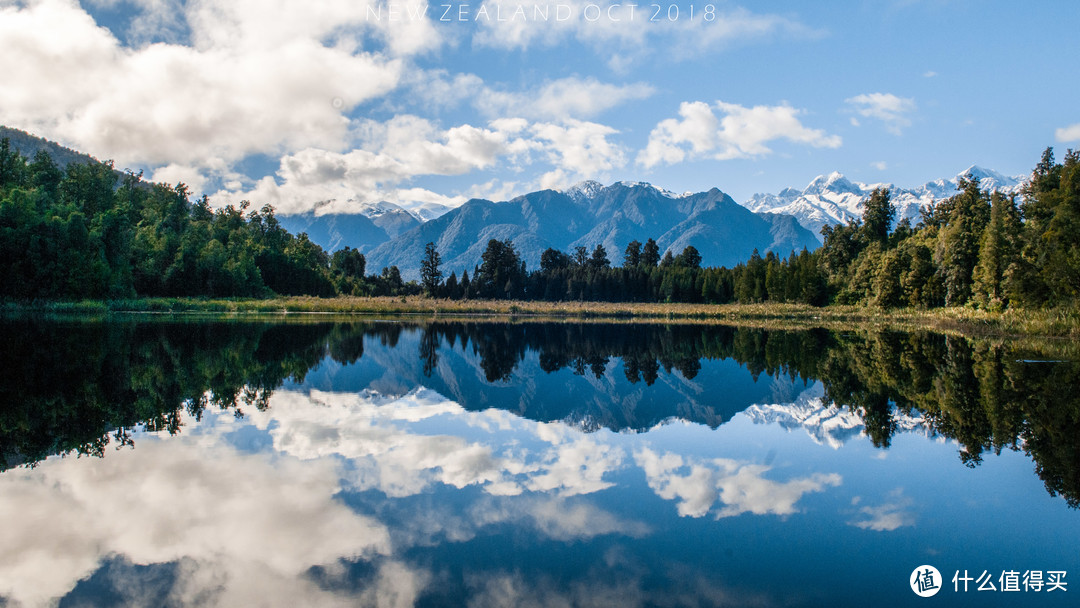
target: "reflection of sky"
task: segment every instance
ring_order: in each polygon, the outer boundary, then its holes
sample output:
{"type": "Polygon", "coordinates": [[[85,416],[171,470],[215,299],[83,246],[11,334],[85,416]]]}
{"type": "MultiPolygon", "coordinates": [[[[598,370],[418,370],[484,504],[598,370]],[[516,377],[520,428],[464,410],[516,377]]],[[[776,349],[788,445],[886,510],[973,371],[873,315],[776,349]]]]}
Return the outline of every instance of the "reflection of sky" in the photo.
{"type": "MultiPolygon", "coordinates": [[[[738,414],[718,428],[672,420],[642,433],[602,431],[587,433],[561,422],[538,422],[498,409],[471,411],[425,387],[401,394],[328,391],[302,386],[276,392],[269,409],[238,420],[229,413],[211,413],[176,437],[137,434],[136,449],[108,450],[105,459],[52,458],[33,469],[15,469],[0,476],[0,594],[31,606],[71,592],[89,594],[88,576],[131,601],[217,605],[410,605],[425,594],[445,595],[458,604],[468,595],[473,606],[598,604],[603,605],[820,605],[826,598],[871,599],[872,605],[902,605],[915,598],[905,578],[914,566],[929,562],[942,570],[1062,569],[1078,572],[1076,514],[1046,493],[1023,454],[1005,453],[972,470],[960,464],[956,445],[915,433],[897,434],[889,451],[876,450],[865,437],[855,436],[839,446],[822,445],[813,435],[738,414]],[[162,590],[126,565],[170,565],[173,581],[162,590]]],[[[985,595],[953,596],[949,601],[986,602],[985,595]]],[[[1062,605],[1062,599],[1043,595],[1037,605],[1062,605]]]]}

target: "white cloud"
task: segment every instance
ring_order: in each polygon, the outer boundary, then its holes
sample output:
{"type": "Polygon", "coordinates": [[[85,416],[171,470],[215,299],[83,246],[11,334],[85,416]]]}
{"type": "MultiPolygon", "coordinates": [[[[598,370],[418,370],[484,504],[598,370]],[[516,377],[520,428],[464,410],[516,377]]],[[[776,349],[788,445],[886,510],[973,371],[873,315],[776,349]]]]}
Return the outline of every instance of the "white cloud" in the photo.
{"type": "Polygon", "coordinates": [[[911,98],[902,98],[892,94],[882,93],[870,93],[849,98],[845,100],[851,110],[861,116],[880,120],[884,123],[887,131],[896,135],[902,134],[902,130],[912,124],[909,115],[916,110],[916,101],[911,98]]]}
{"type": "Polygon", "coordinates": [[[512,91],[500,86],[490,86],[474,74],[451,73],[441,69],[429,70],[413,69],[403,76],[402,84],[412,92],[412,99],[427,108],[454,108],[467,101],[483,114],[492,118],[511,117],[556,121],[591,118],[626,102],[648,98],[655,93],[655,88],[644,82],[617,84],[602,82],[595,78],[574,76],[546,81],[531,88],[512,91]]]}
{"type": "Polygon", "coordinates": [[[111,451],[105,459],[50,459],[31,469],[7,471],[0,479],[0,515],[22,524],[0,527],[0,594],[20,604],[43,605],[71,590],[77,582],[95,572],[105,560],[119,555],[137,565],[179,563],[178,581],[172,592],[176,604],[199,597],[208,605],[338,605],[352,605],[361,598],[343,598],[321,588],[306,575],[313,566],[336,564],[341,559],[366,559],[388,567],[386,584],[404,586],[379,592],[408,596],[426,577],[385,560],[390,550],[389,533],[383,524],[354,512],[334,498],[339,489],[339,478],[331,462],[309,463],[262,454],[243,454],[215,438],[184,436],[161,442],[145,436],[136,451],[111,451]]]}
{"type": "Polygon", "coordinates": [[[785,482],[778,482],[763,477],[772,467],[724,459],[696,462],[686,461],[679,455],[667,453],[661,456],[646,448],[635,453],[635,461],[645,472],[649,486],[660,497],[669,500],[676,500],[678,514],[685,517],[702,517],[712,511],[717,518],[736,516],[744,513],[786,515],[797,512],[796,505],[805,493],[822,491],[829,486],[839,486],[842,478],[837,474],[815,474],[808,477],[791,479],[785,482]],[[722,506],[714,512],[713,506],[718,500],[722,506]]]}
{"type": "Polygon", "coordinates": [[[185,29],[183,0],[90,0],[89,4],[94,6],[115,9],[122,5],[138,7],[139,13],[133,17],[126,33],[128,38],[133,42],[140,45],[163,41],[172,43],[179,42],[185,29]]]}
{"type": "MultiPolygon", "coordinates": [[[[191,32],[190,44],[160,42],[136,48],[124,46],[110,31],[100,26],[75,2],[64,0],[34,0],[0,9],[0,69],[5,81],[0,91],[0,122],[27,129],[104,158],[115,158],[119,164],[207,166],[234,162],[254,153],[273,154],[310,147],[339,150],[347,146],[349,122],[345,114],[361,103],[379,97],[396,87],[403,63],[394,57],[422,51],[440,43],[437,31],[426,21],[369,22],[365,17],[367,3],[344,0],[320,2],[317,7],[283,0],[206,1],[187,3],[181,15],[191,32]],[[372,51],[372,39],[385,40],[384,51],[372,51]]],[[[175,14],[176,3],[139,0],[147,28],[176,29],[160,15],[175,14]]]]}
{"type": "MultiPolygon", "coordinates": [[[[217,204],[235,203],[245,199],[273,205],[280,213],[296,213],[317,209],[318,213],[347,212],[358,203],[389,201],[411,209],[428,202],[454,207],[483,192],[475,187],[458,196],[446,196],[421,188],[407,187],[409,181],[419,176],[453,176],[491,168],[502,160],[515,165],[543,162],[555,167],[539,181],[549,187],[562,186],[582,179],[600,176],[627,163],[624,149],[608,138],[618,132],[607,125],[570,119],[561,123],[530,123],[524,119],[496,119],[485,128],[464,124],[443,130],[428,120],[412,115],[400,115],[386,122],[360,121],[353,130],[363,148],[344,153],[311,147],[282,157],[275,177],[265,177],[248,189],[222,190],[213,196],[217,204]]],[[[507,188],[492,187],[491,193],[503,193],[507,188]]]]}
{"type": "Polygon", "coordinates": [[[888,166],[887,162],[883,161],[875,161],[870,164],[870,166],[880,171],[887,170],[888,166]]]}
{"type": "Polygon", "coordinates": [[[364,148],[343,153],[319,148],[307,148],[281,158],[277,176],[264,178],[248,191],[220,191],[213,197],[220,203],[248,199],[275,206],[281,213],[296,213],[310,210],[321,202],[320,212],[346,212],[354,202],[376,202],[384,200],[400,204],[407,208],[427,202],[456,206],[465,201],[464,197],[449,197],[418,188],[397,188],[418,175],[459,175],[493,166],[501,157],[528,152],[533,145],[498,128],[482,128],[465,124],[442,130],[426,119],[411,115],[400,115],[384,123],[368,120],[359,122],[354,129],[364,148]]]}
{"type": "Polygon", "coordinates": [[[536,139],[542,142],[544,153],[556,169],[541,176],[541,186],[546,188],[563,186],[586,178],[601,179],[607,171],[626,165],[626,156],[622,147],[607,138],[619,132],[609,126],[585,121],[569,120],[562,124],[540,123],[533,126],[532,131],[536,139]]]}
{"type": "Polygon", "coordinates": [[[923,77],[928,78],[933,78],[939,75],[936,71],[929,70],[931,71],[926,71],[923,75],[923,77]]]}
{"type": "Polygon", "coordinates": [[[1080,122],[1066,127],[1057,129],[1055,132],[1055,137],[1058,142],[1065,143],[1069,142],[1080,141],[1080,122]]]}
{"type": "Polygon", "coordinates": [[[637,162],[648,169],[661,164],[675,164],[689,159],[708,158],[723,160],[763,156],[773,152],[766,144],[780,139],[815,147],[836,148],[843,142],[839,136],[826,134],[823,130],[807,128],[798,118],[803,111],[787,105],[745,107],[720,101],[712,106],[699,101],[681,103],[679,110],[680,117],[662,120],[651,132],[647,146],[637,155],[637,162]]]}
{"type": "Polygon", "coordinates": [[[431,391],[419,390],[397,398],[374,393],[340,394],[311,391],[310,395],[280,390],[272,397],[273,413],[251,413],[253,424],[271,433],[275,449],[306,461],[336,455],[349,459],[355,472],[353,484],[355,490],[377,489],[390,496],[400,497],[418,494],[435,482],[459,487],[478,486],[491,496],[516,496],[526,491],[550,493],[562,497],[595,493],[613,485],[604,477],[624,464],[624,452],[586,437],[568,434],[562,424],[528,423],[516,418],[513,427],[527,431],[549,445],[524,455],[514,452],[512,447],[467,441],[459,436],[418,434],[397,425],[402,422],[415,422],[446,414],[475,427],[489,430],[507,425],[502,411],[471,413],[431,391]]]}
{"type": "MultiPolygon", "coordinates": [[[[892,501],[876,506],[866,506],[859,509],[859,516],[848,524],[863,529],[875,531],[893,531],[901,527],[914,526],[915,520],[914,515],[908,510],[913,504],[912,499],[904,497],[901,488],[890,493],[892,501]]],[[[852,504],[858,504],[857,498],[852,504]]]]}

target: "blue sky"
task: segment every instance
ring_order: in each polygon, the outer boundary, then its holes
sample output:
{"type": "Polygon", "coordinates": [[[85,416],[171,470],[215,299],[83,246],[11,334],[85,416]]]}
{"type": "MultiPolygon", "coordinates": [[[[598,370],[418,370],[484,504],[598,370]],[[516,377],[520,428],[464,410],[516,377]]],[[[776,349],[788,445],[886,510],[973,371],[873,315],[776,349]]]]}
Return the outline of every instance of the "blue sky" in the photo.
{"type": "Polygon", "coordinates": [[[313,208],[348,212],[360,202],[388,200],[412,207],[427,202],[455,205],[475,196],[501,200],[544,187],[564,187],[585,179],[647,181],[674,191],[722,189],[741,202],[754,193],[803,186],[817,175],[839,170],[853,180],[913,186],[979,165],[1012,175],[1029,172],[1047,145],[1063,151],[1080,143],[1080,84],[1071,65],[1080,54],[1080,5],[1067,1],[1031,4],[967,0],[808,2],[608,2],[500,0],[482,2],[230,0],[0,0],[0,123],[34,132],[161,180],[186,183],[220,203],[247,199],[291,213],[313,208]]]}

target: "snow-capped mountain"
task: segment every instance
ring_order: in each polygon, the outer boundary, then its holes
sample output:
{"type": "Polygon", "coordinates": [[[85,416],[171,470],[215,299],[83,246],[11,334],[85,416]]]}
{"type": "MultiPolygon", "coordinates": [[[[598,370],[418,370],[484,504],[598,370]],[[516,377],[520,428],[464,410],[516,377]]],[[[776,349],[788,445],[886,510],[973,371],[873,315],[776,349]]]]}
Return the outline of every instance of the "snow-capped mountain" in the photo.
{"type": "MultiPolygon", "coordinates": [[[[864,424],[860,415],[849,408],[840,407],[833,403],[825,403],[823,399],[824,392],[821,383],[817,383],[801,393],[794,402],[785,404],[754,404],[741,413],[756,424],[777,424],[789,431],[801,428],[819,445],[826,445],[834,449],[838,449],[851,439],[864,433],[864,424]]],[[[920,432],[929,437],[930,431],[924,419],[920,417],[913,417],[894,411],[893,416],[898,432],[920,432]]]]}
{"type": "Polygon", "coordinates": [[[789,187],[776,194],[756,194],[742,204],[752,211],[793,215],[801,225],[811,231],[821,240],[820,229],[826,225],[843,223],[861,218],[864,201],[875,188],[889,187],[897,213],[896,221],[908,218],[913,225],[918,223],[922,209],[957,193],[959,179],[967,176],[978,177],[982,188],[988,191],[998,190],[1006,194],[1019,193],[1027,178],[1020,176],[1011,177],[973,165],[953,178],[935,180],[914,188],[906,189],[883,183],[867,184],[850,181],[838,172],[816,177],[801,191],[789,187]]]}

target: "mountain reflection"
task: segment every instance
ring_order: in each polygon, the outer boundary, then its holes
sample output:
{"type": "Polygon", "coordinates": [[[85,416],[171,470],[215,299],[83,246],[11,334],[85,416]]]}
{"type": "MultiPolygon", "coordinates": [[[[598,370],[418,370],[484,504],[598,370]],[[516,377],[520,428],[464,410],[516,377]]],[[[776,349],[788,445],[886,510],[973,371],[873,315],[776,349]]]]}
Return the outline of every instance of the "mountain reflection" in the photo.
{"type": "MultiPolygon", "coordinates": [[[[425,388],[474,413],[495,408],[537,422],[566,422],[585,430],[644,431],[675,418],[716,428],[749,408],[790,404],[806,389],[820,382],[822,403],[857,419],[874,445],[885,449],[913,418],[922,420],[930,431],[959,442],[962,462],[976,467],[988,453],[1020,449],[1030,456],[1048,491],[1076,507],[1080,500],[1080,364],[1068,344],[1023,345],[926,333],[789,331],[678,324],[433,322],[135,322],[73,323],[7,319],[1,326],[6,339],[0,345],[0,466],[32,465],[55,453],[104,455],[107,445],[131,446],[133,428],[180,433],[186,419],[199,420],[209,408],[241,416],[267,409],[274,393],[284,386],[358,394],[368,390],[394,399],[425,388]]],[[[709,474],[715,492],[723,492],[723,479],[740,471],[716,465],[709,474]]],[[[666,470],[657,464],[654,490],[671,493],[679,486],[658,476],[666,470]]],[[[700,511],[700,498],[679,502],[688,513],[700,511]]],[[[636,454],[627,456],[646,463],[652,456],[636,454]]],[[[832,482],[822,477],[809,492],[832,482]]]]}

